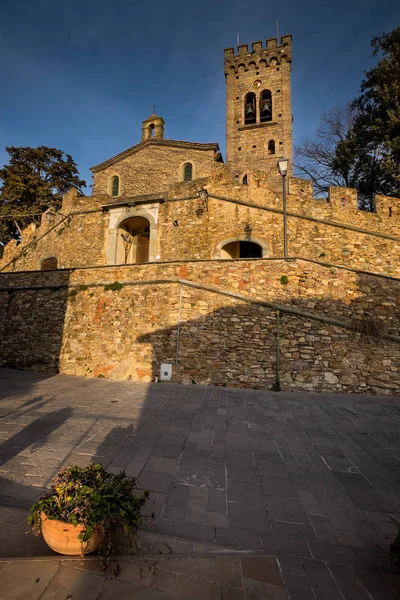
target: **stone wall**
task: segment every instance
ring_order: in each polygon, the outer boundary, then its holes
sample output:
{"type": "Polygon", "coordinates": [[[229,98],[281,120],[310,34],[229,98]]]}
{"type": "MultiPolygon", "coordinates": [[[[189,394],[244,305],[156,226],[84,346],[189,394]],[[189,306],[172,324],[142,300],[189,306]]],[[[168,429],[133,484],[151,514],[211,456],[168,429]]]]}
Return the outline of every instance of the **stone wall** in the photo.
{"type": "MultiPolygon", "coordinates": [[[[246,239],[262,243],[266,249],[263,256],[278,257],[283,256],[283,228],[282,199],[272,191],[267,181],[257,173],[249,174],[248,185],[239,185],[234,176],[224,165],[214,165],[212,177],[194,182],[172,184],[166,193],[167,201],[159,208],[156,254],[161,261],[178,260],[209,259],[217,257],[216,248],[226,239],[246,239]],[[197,193],[200,184],[205,184],[210,195],[207,206],[203,205],[197,193]],[[252,233],[245,234],[249,227],[252,233]]],[[[358,210],[355,191],[344,188],[331,188],[329,198],[315,200],[308,181],[291,178],[287,203],[288,244],[289,256],[309,258],[319,261],[391,275],[400,276],[400,212],[398,199],[380,196],[376,200],[376,214],[358,210]]],[[[61,212],[50,225],[44,216],[41,228],[28,227],[24,232],[22,243],[17,247],[15,241],[6,246],[0,269],[9,270],[39,269],[44,258],[55,255],[61,268],[106,265],[110,221],[108,211],[102,209],[110,199],[105,195],[79,199],[72,193],[65,197],[61,212]],[[71,215],[65,220],[62,215],[71,215]]],[[[130,217],[147,206],[143,204],[129,209],[130,217]]]]}
{"type": "MultiPolygon", "coordinates": [[[[265,243],[268,249],[266,254],[271,257],[279,257],[283,255],[283,219],[280,213],[260,210],[256,208],[210,198],[207,212],[197,214],[202,205],[198,199],[187,201],[167,203],[160,208],[160,222],[158,252],[162,260],[189,259],[194,258],[209,259],[214,257],[217,244],[226,239],[235,238],[265,243]],[[251,235],[245,236],[245,227],[251,227],[251,235]]],[[[400,275],[400,242],[389,238],[376,236],[344,227],[335,227],[327,223],[292,216],[288,216],[288,240],[289,256],[305,257],[345,266],[396,275],[400,275]]],[[[356,224],[360,227],[365,224],[365,220],[356,224]]]]}
{"type": "Polygon", "coordinates": [[[163,193],[172,185],[183,180],[183,164],[191,161],[193,168],[193,179],[209,177],[214,159],[214,152],[213,145],[209,144],[204,145],[206,149],[196,149],[195,144],[182,143],[182,147],[175,147],[172,141],[170,146],[163,140],[158,144],[154,142],[147,143],[143,148],[100,170],[94,170],[93,195],[104,194],[110,194],[109,183],[112,176],[118,175],[120,179],[120,197],[131,197],[150,194],[163,193]]]}
{"type": "Polygon", "coordinates": [[[324,391],[398,393],[400,388],[400,344],[387,336],[399,336],[400,316],[396,311],[400,295],[400,280],[363,274],[345,269],[332,269],[306,261],[267,260],[263,261],[239,260],[176,263],[82,269],[67,271],[5,273],[0,276],[0,364],[35,369],[59,369],[61,373],[150,381],[158,371],[160,362],[178,362],[173,369],[175,381],[258,387],[271,387],[277,378],[277,308],[280,316],[280,381],[284,389],[324,391]],[[249,302],[245,298],[271,303],[266,305],[249,302]],[[359,331],[373,333],[372,337],[359,331]]]}
{"type": "Polygon", "coordinates": [[[40,269],[43,261],[47,258],[53,257],[57,258],[58,268],[62,269],[101,264],[105,264],[106,260],[107,245],[108,215],[99,208],[98,200],[91,197],[77,197],[75,189],[64,197],[62,209],[49,221],[45,212],[42,217],[40,227],[30,226],[24,230],[22,239],[19,245],[13,240],[5,246],[3,256],[0,262],[0,268],[7,271],[34,270],[40,269]]]}

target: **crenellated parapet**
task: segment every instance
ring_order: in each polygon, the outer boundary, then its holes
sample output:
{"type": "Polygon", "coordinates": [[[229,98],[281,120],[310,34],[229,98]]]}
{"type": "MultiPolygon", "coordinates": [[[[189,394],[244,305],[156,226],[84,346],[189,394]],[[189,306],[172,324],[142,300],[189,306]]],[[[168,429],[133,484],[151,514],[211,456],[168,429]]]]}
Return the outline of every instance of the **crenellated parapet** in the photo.
{"type": "Polygon", "coordinates": [[[264,48],[262,41],[257,41],[252,43],[252,48],[249,52],[248,44],[243,44],[239,45],[237,54],[235,54],[234,48],[228,48],[224,50],[224,56],[225,74],[231,70],[235,72],[242,70],[246,71],[252,69],[256,70],[272,66],[275,67],[283,62],[291,63],[292,59],[292,35],[286,35],[281,37],[281,42],[279,45],[277,38],[268,39],[264,48]]]}
{"type": "Polygon", "coordinates": [[[351,215],[355,213],[362,214],[374,228],[378,216],[380,223],[386,223],[387,228],[397,228],[400,232],[400,199],[398,198],[376,194],[374,197],[374,211],[359,210],[358,197],[357,191],[352,188],[333,186],[329,187],[328,193],[325,198],[314,198],[312,182],[301,178],[291,177],[288,182],[288,193],[292,200],[295,206],[301,206],[306,210],[311,210],[315,204],[321,209],[334,214],[347,222],[351,225],[351,215]]]}

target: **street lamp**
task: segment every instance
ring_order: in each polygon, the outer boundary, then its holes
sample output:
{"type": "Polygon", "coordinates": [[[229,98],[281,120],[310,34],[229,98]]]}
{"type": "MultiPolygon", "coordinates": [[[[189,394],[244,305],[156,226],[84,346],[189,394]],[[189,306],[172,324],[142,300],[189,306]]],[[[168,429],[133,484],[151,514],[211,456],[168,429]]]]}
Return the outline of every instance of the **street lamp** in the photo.
{"type": "Polygon", "coordinates": [[[287,241],[287,225],[286,202],[286,178],[288,170],[288,159],[280,158],[278,161],[278,165],[279,171],[282,177],[283,189],[283,224],[284,232],[283,230],[284,244],[284,258],[287,258],[288,254],[287,241]]]}

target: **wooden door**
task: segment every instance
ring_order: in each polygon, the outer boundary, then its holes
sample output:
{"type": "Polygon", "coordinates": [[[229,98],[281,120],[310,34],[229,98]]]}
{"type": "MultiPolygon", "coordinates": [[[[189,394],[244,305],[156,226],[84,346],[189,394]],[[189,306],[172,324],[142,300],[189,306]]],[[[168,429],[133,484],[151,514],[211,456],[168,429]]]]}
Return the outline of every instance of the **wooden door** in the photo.
{"type": "Polygon", "coordinates": [[[149,258],[149,238],[144,236],[138,236],[137,239],[137,245],[136,262],[139,263],[143,263],[148,262],[149,258]]]}

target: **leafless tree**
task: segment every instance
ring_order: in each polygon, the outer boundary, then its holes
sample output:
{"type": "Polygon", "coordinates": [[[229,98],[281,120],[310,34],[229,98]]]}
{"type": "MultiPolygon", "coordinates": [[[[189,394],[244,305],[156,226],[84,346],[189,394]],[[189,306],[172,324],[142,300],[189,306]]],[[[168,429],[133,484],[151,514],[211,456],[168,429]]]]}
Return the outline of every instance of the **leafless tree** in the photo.
{"type": "Polygon", "coordinates": [[[312,180],[316,194],[320,195],[328,191],[329,186],[347,186],[352,187],[354,178],[355,158],[349,142],[355,117],[355,110],[349,105],[341,107],[335,107],[322,113],[321,122],[313,138],[306,138],[299,146],[295,147],[294,158],[295,174],[300,177],[305,177],[312,180]]]}

